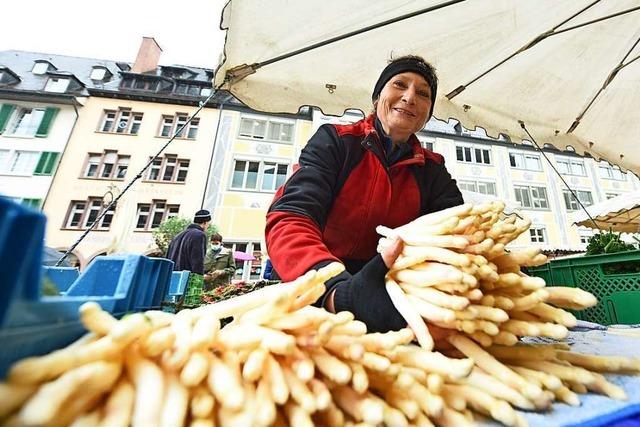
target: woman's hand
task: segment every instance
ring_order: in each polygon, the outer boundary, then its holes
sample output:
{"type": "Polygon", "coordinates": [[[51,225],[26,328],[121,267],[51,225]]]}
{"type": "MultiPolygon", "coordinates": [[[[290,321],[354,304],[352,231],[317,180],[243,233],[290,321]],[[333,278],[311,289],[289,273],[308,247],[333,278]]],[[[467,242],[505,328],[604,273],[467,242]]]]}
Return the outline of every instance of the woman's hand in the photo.
{"type": "Polygon", "coordinates": [[[381,255],[383,260],[388,269],[390,269],[397,259],[402,252],[404,243],[399,237],[396,237],[392,244],[382,250],[381,255]]]}

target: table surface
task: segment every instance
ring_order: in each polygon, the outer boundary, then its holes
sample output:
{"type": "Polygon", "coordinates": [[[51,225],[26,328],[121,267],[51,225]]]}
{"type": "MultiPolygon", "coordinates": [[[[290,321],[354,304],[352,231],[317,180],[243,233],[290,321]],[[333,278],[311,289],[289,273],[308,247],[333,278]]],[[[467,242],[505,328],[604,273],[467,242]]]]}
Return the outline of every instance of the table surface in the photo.
{"type": "MultiPolygon", "coordinates": [[[[608,426],[623,427],[640,426],[640,376],[626,375],[607,375],[608,380],[616,384],[624,389],[629,399],[625,401],[619,401],[600,395],[591,393],[578,395],[582,404],[578,407],[573,407],[565,404],[555,403],[551,411],[540,413],[521,411],[531,426],[557,427],[562,426],[580,426],[585,427],[608,426]],[[620,419],[626,417],[626,421],[620,419]]],[[[611,327],[607,330],[585,330],[571,331],[566,341],[571,347],[572,351],[596,355],[640,357],[640,327],[635,326],[617,326],[611,327]]],[[[496,426],[501,425],[490,421],[483,421],[478,424],[484,426],[496,426]]]]}

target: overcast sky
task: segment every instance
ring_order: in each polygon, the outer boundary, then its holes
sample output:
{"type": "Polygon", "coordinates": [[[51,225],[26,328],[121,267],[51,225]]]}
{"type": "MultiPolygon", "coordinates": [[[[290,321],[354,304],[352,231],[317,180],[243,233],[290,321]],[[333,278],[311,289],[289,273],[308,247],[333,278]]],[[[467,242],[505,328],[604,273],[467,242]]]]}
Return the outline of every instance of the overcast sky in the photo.
{"type": "Polygon", "coordinates": [[[2,1],[2,21],[0,25],[0,50],[12,49],[133,62],[143,36],[153,36],[163,50],[159,64],[166,65],[176,64],[216,68],[222,50],[225,32],[219,29],[221,10],[227,0],[199,0],[181,1],[159,0],[111,0],[107,2],[92,0],[27,0],[23,1],[2,1]]]}

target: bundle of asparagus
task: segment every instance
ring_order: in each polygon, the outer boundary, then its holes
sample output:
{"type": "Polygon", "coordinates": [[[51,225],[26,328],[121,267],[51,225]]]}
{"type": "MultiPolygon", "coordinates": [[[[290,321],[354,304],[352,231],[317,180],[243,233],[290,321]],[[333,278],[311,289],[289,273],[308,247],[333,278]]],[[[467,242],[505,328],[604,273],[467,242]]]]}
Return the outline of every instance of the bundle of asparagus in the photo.
{"type": "Polygon", "coordinates": [[[507,425],[525,426],[525,418],[513,408],[544,409],[555,399],[578,405],[575,392],[598,391],[620,399],[625,393],[598,372],[640,372],[640,360],[575,354],[564,345],[538,346],[518,344],[518,335],[564,336],[576,319],[558,307],[583,307],[594,303],[588,294],[549,290],[539,280],[522,275],[518,266],[542,263],[545,257],[534,251],[506,252],[503,246],[528,227],[526,222],[499,219],[501,205],[465,206],[422,218],[403,228],[385,231],[390,239],[399,235],[407,242],[404,253],[390,272],[387,287],[412,328],[383,334],[367,334],[365,325],[346,312],[334,314],[309,305],[325,292],[324,281],[342,271],[340,263],[307,273],[293,282],[275,285],[217,303],[173,314],[155,311],[133,314],[117,320],[94,303],[82,305],[79,316],[90,333],[67,347],[44,356],[23,359],[12,366],[6,382],[0,384],[0,424],[10,426],[268,426],[355,425],[424,426],[473,426],[473,412],[489,416],[507,425]],[[423,319],[453,330],[452,353],[435,353],[423,319]],[[234,321],[221,328],[221,320],[231,317],[234,321]],[[417,337],[422,347],[410,344],[417,337]]]}
{"type": "Polygon", "coordinates": [[[324,293],[324,282],[344,268],[339,264],[332,264],[317,272],[312,271],[291,283],[276,285],[218,303],[173,314],[155,311],[133,314],[117,320],[94,303],[85,303],[80,310],[81,320],[90,333],[69,346],[44,356],[25,359],[14,364],[5,383],[0,384],[0,419],[3,425],[42,426],[66,425],[83,426],[254,426],[281,425],[304,426],[319,425],[336,426],[360,423],[400,426],[414,425],[433,426],[430,420],[455,421],[464,417],[445,404],[444,387],[468,376],[474,363],[468,359],[452,359],[410,344],[415,337],[409,328],[384,334],[367,334],[365,325],[346,312],[336,314],[308,305],[324,293]],[[220,318],[234,317],[230,324],[220,329],[220,318]]]}
{"type": "Polygon", "coordinates": [[[528,336],[562,339],[568,335],[568,328],[576,325],[576,317],[562,308],[583,309],[595,305],[597,301],[594,295],[576,288],[546,287],[543,279],[526,275],[520,268],[540,265],[548,261],[538,248],[508,251],[504,247],[529,228],[530,221],[503,215],[504,204],[497,202],[474,206],[466,204],[421,217],[395,230],[380,226],[377,230],[383,237],[379,243],[379,251],[392,243],[392,239],[401,238],[405,245],[402,253],[389,272],[386,285],[393,302],[411,327],[423,349],[432,349],[434,344],[424,322],[458,331],[447,340],[463,355],[473,359],[476,365],[471,376],[452,388],[473,402],[473,396],[481,391],[523,409],[545,409],[556,399],[572,405],[580,404],[575,392],[596,391],[618,399],[626,399],[624,391],[593,371],[639,371],[640,365],[637,360],[598,357],[571,353],[565,345],[539,346],[519,344],[519,337],[528,336]],[[486,373],[501,381],[488,388],[478,385],[478,378],[488,381],[486,373]]]}

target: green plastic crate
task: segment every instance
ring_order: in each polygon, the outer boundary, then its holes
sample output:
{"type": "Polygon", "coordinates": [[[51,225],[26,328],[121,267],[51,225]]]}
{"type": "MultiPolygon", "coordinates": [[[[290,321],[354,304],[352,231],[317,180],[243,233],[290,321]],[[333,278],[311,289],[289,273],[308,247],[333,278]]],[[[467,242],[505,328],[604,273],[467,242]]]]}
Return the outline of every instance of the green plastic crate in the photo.
{"type": "Polygon", "coordinates": [[[640,300],[640,273],[605,274],[607,266],[614,266],[629,262],[635,262],[640,263],[640,250],[609,254],[573,257],[554,260],[545,265],[527,270],[530,274],[544,278],[548,286],[560,286],[577,287],[594,294],[600,302],[594,307],[575,313],[579,319],[606,325],[621,323],[622,324],[633,324],[640,323],[640,307],[632,302],[640,300]],[[615,296],[620,293],[624,293],[624,297],[615,296]]]}
{"type": "Polygon", "coordinates": [[[626,291],[624,292],[615,292],[604,300],[605,306],[609,317],[614,324],[638,324],[640,317],[639,313],[640,305],[640,291],[626,291]]]}
{"type": "Polygon", "coordinates": [[[183,307],[195,307],[199,306],[203,304],[201,298],[203,293],[204,283],[204,278],[201,274],[190,273],[184,298],[183,307]]]}

